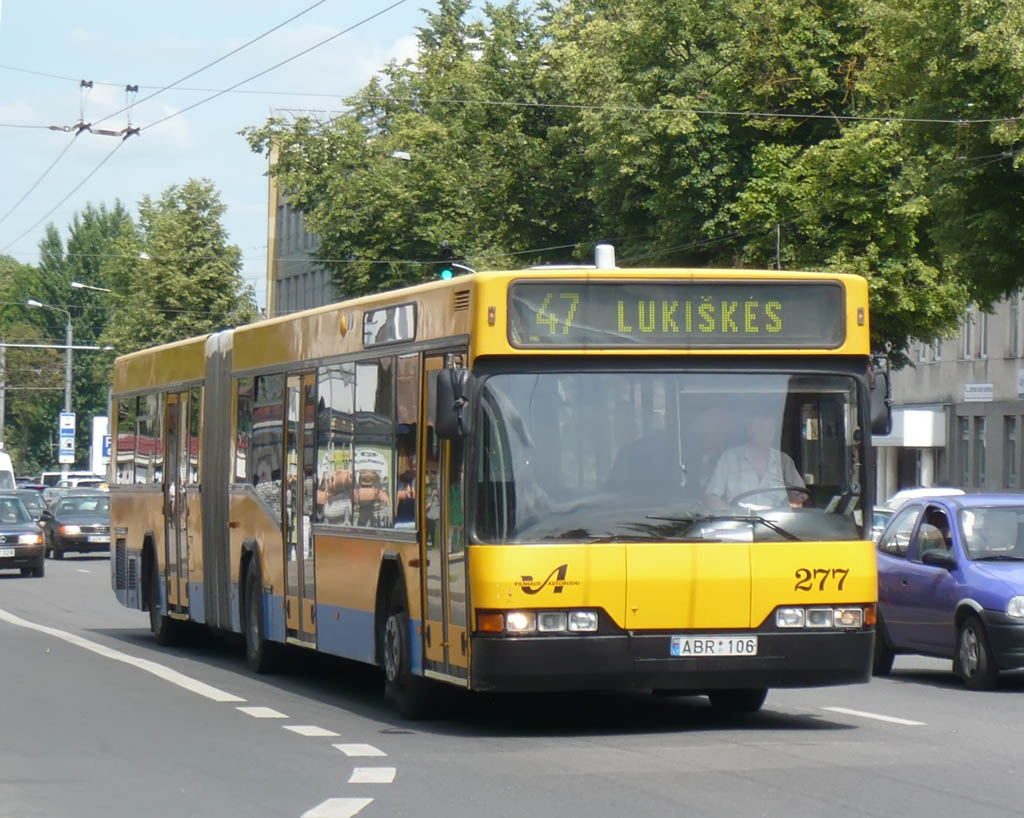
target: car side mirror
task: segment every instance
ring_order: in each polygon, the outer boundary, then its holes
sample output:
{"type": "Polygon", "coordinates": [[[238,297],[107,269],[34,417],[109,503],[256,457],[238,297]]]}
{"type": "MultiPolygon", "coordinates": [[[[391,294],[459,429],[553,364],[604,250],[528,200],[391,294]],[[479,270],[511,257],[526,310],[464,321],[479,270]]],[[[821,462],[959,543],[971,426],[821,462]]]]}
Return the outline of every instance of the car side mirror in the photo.
{"type": "Polygon", "coordinates": [[[923,564],[936,566],[951,570],[956,567],[957,563],[955,555],[944,549],[932,549],[924,552],[921,556],[921,560],[923,564]]]}

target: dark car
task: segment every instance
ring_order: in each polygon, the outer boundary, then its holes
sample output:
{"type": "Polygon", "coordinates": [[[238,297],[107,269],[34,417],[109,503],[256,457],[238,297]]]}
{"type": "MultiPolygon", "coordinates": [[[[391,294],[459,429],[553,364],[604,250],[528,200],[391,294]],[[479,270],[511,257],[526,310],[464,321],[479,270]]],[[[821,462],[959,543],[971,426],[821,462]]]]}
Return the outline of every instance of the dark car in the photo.
{"type": "Polygon", "coordinates": [[[0,496],[0,569],[20,569],[22,576],[43,577],[45,572],[44,548],[42,535],[37,525],[19,498],[9,495],[0,496]]]}
{"type": "Polygon", "coordinates": [[[1024,667],[1024,495],[981,494],[916,498],[900,507],[885,529],[878,542],[879,597],[875,647],[874,672],[880,676],[890,672],[895,654],[910,653],[953,659],[953,668],[969,689],[994,688],[1000,671],[1024,667]]]}
{"type": "Polygon", "coordinates": [[[47,553],[55,559],[61,560],[66,552],[72,551],[80,553],[108,551],[110,546],[109,496],[106,492],[96,491],[87,493],[81,491],[67,494],[57,499],[43,512],[40,523],[43,527],[47,553]]]}
{"type": "Polygon", "coordinates": [[[17,489],[0,492],[0,496],[9,497],[16,497],[22,501],[34,521],[38,521],[46,507],[41,492],[33,489],[17,489]]]}

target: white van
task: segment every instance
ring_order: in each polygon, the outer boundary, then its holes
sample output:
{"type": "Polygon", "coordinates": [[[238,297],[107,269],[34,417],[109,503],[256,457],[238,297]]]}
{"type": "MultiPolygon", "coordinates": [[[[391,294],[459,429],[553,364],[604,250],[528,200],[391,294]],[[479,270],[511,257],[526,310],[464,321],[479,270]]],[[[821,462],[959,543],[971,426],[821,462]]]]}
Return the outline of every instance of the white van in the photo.
{"type": "Polygon", "coordinates": [[[11,457],[8,453],[0,450],[0,490],[10,490],[16,487],[11,457]]]}
{"type": "Polygon", "coordinates": [[[98,485],[105,481],[105,476],[96,474],[90,471],[78,471],[60,472],[42,472],[41,482],[48,487],[56,487],[64,483],[65,487],[92,486],[98,485]]]}

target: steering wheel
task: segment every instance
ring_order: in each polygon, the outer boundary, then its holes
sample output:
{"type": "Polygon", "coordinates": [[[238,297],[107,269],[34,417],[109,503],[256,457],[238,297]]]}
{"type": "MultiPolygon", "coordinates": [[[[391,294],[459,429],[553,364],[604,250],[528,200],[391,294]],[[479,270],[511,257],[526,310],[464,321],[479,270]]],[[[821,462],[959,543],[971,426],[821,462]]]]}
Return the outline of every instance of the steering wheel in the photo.
{"type": "Polygon", "coordinates": [[[781,484],[774,486],[767,486],[741,492],[727,500],[728,504],[735,505],[744,498],[764,494],[769,494],[777,492],[785,492],[787,496],[786,505],[790,505],[788,499],[790,493],[799,493],[809,498],[810,494],[806,486],[790,484],[781,484]]]}

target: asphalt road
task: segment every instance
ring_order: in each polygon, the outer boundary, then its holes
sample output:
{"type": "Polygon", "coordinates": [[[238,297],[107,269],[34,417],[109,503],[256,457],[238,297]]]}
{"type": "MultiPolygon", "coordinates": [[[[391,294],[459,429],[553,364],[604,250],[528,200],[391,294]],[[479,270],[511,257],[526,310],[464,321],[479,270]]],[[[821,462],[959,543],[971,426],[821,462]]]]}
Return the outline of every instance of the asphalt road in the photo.
{"type": "Polygon", "coordinates": [[[1024,750],[1018,736],[1024,720],[1024,674],[1007,674],[996,692],[970,693],[953,676],[948,662],[898,656],[893,676],[862,686],[771,692],[761,713],[730,718],[714,713],[703,698],[661,698],[630,694],[531,696],[443,696],[434,721],[404,722],[384,704],[376,670],[295,650],[284,673],[268,677],[250,674],[239,643],[198,635],[180,648],[159,648],[149,636],[146,615],[119,607],[110,590],[108,559],[79,557],[48,563],[44,580],[0,572],[0,817],[277,816],[317,818],[444,815],[454,818],[664,816],[831,816],[972,817],[1024,815],[1024,750]]]}

